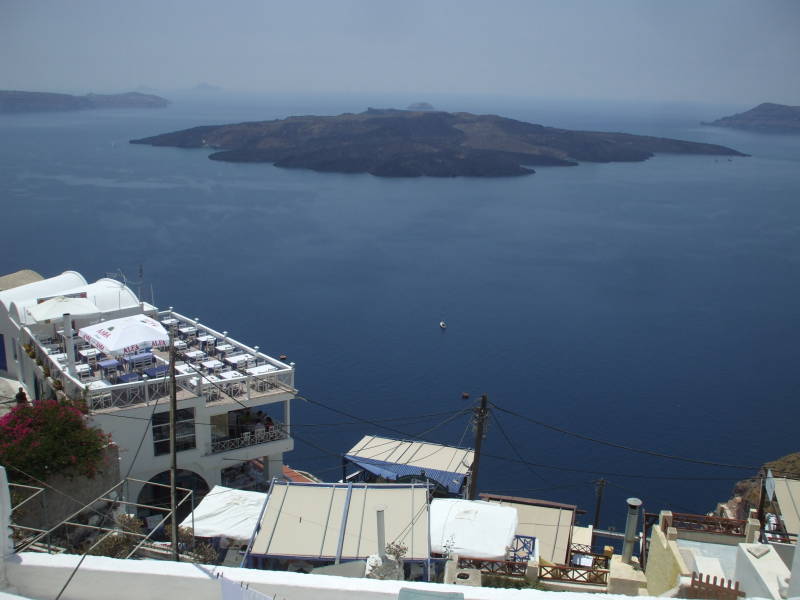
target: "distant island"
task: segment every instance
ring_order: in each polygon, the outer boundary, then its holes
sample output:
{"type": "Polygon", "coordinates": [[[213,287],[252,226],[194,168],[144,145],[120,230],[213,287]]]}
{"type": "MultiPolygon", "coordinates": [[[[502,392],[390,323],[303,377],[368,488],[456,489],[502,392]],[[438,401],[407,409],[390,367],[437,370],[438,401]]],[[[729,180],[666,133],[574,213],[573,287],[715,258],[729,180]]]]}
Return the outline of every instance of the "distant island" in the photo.
{"type": "Polygon", "coordinates": [[[60,111],[69,111],[104,108],[162,108],[170,104],[168,100],[155,95],[133,92],[118,94],[90,94],[79,96],[55,93],[7,90],[0,90],[0,113],[14,113],[60,111]]]}
{"type": "Polygon", "coordinates": [[[768,133],[800,133],[800,106],[791,106],[772,103],[762,103],[754,108],[742,113],[727,116],[712,122],[703,124],[708,125],[733,128],[768,133]]]}
{"type": "Polygon", "coordinates": [[[476,115],[468,113],[415,112],[392,109],[370,109],[360,114],[347,113],[337,116],[295,116],[280,120],[198,127],[131,141],[131,143],[186,148],[211,148],[221,150],[208,156],[213,160],[236,162],[268,162],[280,167],[312,169],[319,172],[366,173],[386,177],[434,176],[439,177],[465,176],[486,177],[527,175],[534,172],[531,166],[575,166],[578,161],[597,162],[644,161],[657,153],[667,153],[746,156],[738,151],[722,146],[631,134],[576,131],[547,127],[492,115],[476,115]]]}
{"type": "Polygon", "coordinates": [[[407,110],[412,111],[432,111],[436,110],[434,106],[427,102],[418,102],[410,104],[407,108],[407,110]]]}

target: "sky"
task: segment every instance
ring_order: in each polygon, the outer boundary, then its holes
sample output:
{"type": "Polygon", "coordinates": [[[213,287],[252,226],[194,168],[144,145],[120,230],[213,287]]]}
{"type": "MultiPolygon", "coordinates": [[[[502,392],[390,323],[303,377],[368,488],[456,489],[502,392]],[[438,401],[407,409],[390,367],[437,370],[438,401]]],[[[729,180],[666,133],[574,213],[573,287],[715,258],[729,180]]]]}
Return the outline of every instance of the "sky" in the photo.
{"type": "Polygon", "coordinates": [[[74,0],[0,0],[0,88],[78,93],[131,91],[141,86],[164,92],[189,89],[203,81],[231,92],[342,93],[411,93],[424,100],[427,94],[486,94],[514,97],[752,103],[767,101],[800,105],[800,0],[518,0],[471,1],[295,0],[280,2],[268,0],[74,0]]]}

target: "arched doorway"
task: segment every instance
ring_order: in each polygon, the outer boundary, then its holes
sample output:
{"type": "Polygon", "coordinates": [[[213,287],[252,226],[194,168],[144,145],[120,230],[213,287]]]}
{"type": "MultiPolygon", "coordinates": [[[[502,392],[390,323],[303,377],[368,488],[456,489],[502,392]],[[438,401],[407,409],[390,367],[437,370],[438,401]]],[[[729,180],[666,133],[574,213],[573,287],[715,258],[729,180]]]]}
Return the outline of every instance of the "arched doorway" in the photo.
{"type": "MultiPolygon", "coordinates": [[[[178,488],[185,488],[193,490],[193,499],[185,502],[178,507],[177,514],[179,523],[189,515],[194,504],[195,507],[209,491],[209,486],[201,476],[191,470],[177,469],[176,484],[178,488]]],[[[150,479],[149,483],[161,485],[145,485],[140,492],[138,498],[138,503],[150,506],[161,507],[169,509],[170,505],[170,471],[163,471],[150,479]]],[[[147,521],[148,517],[163,517],[165,512],[142,507],[138,508],[139,517],[147,521]]],[[[176,500],[180,501],[183,495],[179,489],[176,500]]],[[[147,526],[152,526],[153,521],[149,521],[147,526]]]]}

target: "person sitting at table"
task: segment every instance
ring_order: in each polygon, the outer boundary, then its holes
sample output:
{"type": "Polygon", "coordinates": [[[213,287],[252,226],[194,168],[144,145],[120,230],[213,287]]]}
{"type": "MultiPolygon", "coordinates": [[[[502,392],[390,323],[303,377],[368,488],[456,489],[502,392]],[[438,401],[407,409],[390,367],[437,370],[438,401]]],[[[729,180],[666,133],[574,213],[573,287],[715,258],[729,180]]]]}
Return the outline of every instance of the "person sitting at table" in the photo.
{"type": "Polygon", "coordinates": [[[267,415],[264,420],[264,424],[268,431],[273,429],[274,427],[274,423],[272,419],[269,415],[267,415]]]}

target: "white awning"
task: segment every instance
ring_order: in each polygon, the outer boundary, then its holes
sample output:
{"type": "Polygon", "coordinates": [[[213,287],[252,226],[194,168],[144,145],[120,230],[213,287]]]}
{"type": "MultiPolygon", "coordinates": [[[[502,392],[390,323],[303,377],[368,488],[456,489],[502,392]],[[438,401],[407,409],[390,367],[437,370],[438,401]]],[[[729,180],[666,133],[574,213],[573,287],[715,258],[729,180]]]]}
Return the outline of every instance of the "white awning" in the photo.
{"type": "Polygon", "coordinates": [[[515,537],[518,521],[516,508],[487,502],[456,499],[435,499],[431,502],[430,515],[431,552],[443,554],[449,551],[464,557],[504,561],[507,547],[511,545],[515,537]]]}
{"type": "MultiPolygon", "coordinates": [[[[258,523],[258,519],[268,496],[266,493],[239,490],[221,486],[215,486],[194,509],[194,535],[200,537],[226,537],[242,543],[249,542],[258,523]]],[[[192,515],[190,514],[179,526],[192,528],[192,515]]]]}

